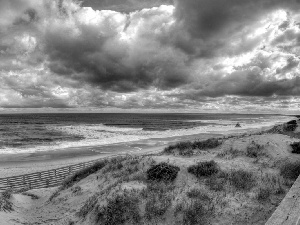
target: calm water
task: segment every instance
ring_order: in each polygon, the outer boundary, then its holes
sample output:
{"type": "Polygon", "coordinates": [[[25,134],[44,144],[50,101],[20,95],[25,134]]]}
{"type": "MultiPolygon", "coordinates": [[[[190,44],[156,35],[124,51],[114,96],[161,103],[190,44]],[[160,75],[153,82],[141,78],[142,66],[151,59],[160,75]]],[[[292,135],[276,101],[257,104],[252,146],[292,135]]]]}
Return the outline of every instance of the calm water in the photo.
{"type": "Polygon", "coordinates": [[[277,115],[256,115],[234,114],[114,114],[108,113],[106,114],[22,114],[0,115],[0,153],[11,153],[27,151],[31,152],[76,146],[86,146],[105,145],[129,141],[134,141],[152,138],[163,138],[175,136],[201,133],[216,130],[225,131],[233,128],[236,123],[240,122],[244,128],[253,127],[268,126],[287,121],[293,118],[290,117],[277,115]]]}

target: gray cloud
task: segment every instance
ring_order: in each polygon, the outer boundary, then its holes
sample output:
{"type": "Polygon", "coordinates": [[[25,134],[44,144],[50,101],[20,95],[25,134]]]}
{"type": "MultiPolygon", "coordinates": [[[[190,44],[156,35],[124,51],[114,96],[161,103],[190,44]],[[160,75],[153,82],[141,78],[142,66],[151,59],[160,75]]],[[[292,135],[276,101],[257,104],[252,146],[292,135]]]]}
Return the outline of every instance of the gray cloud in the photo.
{"type": "Polygon", "coordinates": [[[294,0],[256,0],[252,1],[236,0],[192,0],[176,1],[174,6],[159,6],[163,4],[172,4],[169,0],[138,1],[134,0],[95,1],[87,0],[81,4],[71,0],[44,1],[32,0],[0,1],[0,74],[1,78],[0,107],[111,107],[128,108],[132,107],[159,108],[163,107],[180,108],[200,106],[207,109],[213,108],[222,103],[232,105],[245,98],[242,102],[246,105],[258,105],[265,107],[265,99],[275,96],[277,105],[286,106],[290,98],[285,101],[279,100],[287,96],[299,97],[300,92],[299,64],[300,44],[298,3],[294,0]],[[264,101],[258,101],[255,97],[260,97],[264,101]]]}

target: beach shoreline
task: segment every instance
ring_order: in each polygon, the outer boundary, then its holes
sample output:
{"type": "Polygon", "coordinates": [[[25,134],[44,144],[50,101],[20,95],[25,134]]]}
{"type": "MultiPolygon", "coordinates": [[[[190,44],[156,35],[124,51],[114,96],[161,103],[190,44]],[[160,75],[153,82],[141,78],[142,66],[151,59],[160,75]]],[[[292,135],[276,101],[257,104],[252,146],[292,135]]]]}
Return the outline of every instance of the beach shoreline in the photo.
{"type": "Polygon", "coordinates": [[[158,138],[129,142],[125,142],[111,145],[76,147],[47,151],[40,151],[33,153],[0,154],[0,178],[2,178],[49,170],[61,167],[108,157],[129,154],[135,154],[140,155],[159,152],[169,145],[177,142],[191,140],[203,140],[216,137],[237,136],[243,134],[252,134],[266,130],[274,126],[267,126],[269,127],[252,128],[246,129],[242,128],[238,129],[233,129],[220,133],[216,132],[204,133],[190,135],[176,136],[165,138],[158,138]]]}

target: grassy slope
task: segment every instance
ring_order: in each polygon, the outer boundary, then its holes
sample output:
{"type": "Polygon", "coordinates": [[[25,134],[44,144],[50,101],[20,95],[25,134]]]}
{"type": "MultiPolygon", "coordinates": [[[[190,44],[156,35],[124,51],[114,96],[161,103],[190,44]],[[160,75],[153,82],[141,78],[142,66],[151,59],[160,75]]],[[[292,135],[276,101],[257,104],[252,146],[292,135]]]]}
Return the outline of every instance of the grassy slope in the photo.
{"type": "MultiPolygon", "coordinates": [[[[30,191],[38,196],[40,200],[34,200],[31,206],[24,209],[16,207],[16,214],[20,220],[25,219],[32,222],[43,222],[43,224],[139,224],[264,224],[281,201],[292,184],[295,177],[291,175],[299,172],[297,167],[298,155],[291,154],[289,143],[293,141],[287,136],[277,134],[264,134],[223,140],[222,144],[211,149],[195,149],[187,155],[183,156],[174,152],[159,155],[136,157],[130,156],[117,158],[95,167],[90,171],[86,170],[69,179],[57,190],[30,191]],[[167,182],[147,180],[147,170],[152,166],[162,162],[180,167],[176,180],[167,182]],[[189,167],[212,160],[217,164],[212,173],[190,173],[189,167]]],[[[21,205],[15,201],[14,206],[21,205]]]]}

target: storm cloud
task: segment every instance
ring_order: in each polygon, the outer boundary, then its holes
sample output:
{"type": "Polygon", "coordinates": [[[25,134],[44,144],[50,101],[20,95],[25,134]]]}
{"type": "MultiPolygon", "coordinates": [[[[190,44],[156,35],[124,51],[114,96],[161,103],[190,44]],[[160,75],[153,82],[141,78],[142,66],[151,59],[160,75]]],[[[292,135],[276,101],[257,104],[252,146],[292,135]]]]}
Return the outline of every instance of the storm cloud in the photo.
{"type": "Polygon", "coordinates": [[[252,105],[255,109],[259,105],[265,110],[265,102],[271,101],[286,108],[288,102],[293,103],[293,110],[300,94],[299,62],[300,40],[300,3],[296,0],[256,0],[252,1],[240,0],[187,0],[183,1],[155,0],[100,1],[88,0],[81,2],[70,0],[43,1],[33,0],[22,0],[10,1],[0,0],[0,71],[1,78],[0,107],[6,108],[45,107],[70,108],[90,107],[143,108],[196,108],[208,110],[213,108],[217,110],[219,106],[224,110],[227,101],[229,109],[239,98],[245,105],[240,108],[252,105]],[[256,100],[261,97],[264,101],[256,100]]]}

